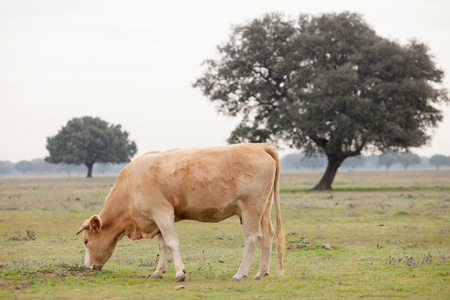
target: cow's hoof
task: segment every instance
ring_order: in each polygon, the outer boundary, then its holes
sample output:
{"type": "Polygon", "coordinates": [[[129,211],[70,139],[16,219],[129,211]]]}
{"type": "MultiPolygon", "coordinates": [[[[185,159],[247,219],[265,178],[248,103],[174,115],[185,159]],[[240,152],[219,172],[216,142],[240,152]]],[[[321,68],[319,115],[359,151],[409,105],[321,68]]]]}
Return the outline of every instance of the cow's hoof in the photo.
{"type": "Polygon", "coordinates": [[[150,279],[159,280],[157,279],[162,279],[162,275],[158,274],[152,274],[150,277],[150,279]]]}
{"type": "Polygon", "coordinates": [[[184,282],[185,280],[185,275],[183,274],[184,275],[179,275],[175,278],[175,282],[184,282]]]}
{"type": "Polygon", "coordinates": [[[259,275],[256,275],[254,279],[256,280],[260,280],[265,278],[265,277],[269,276],[269,273],[265,273],[265,274],[261,276],[262,275],[257,274],[259,275]]]}
{"type": "Polygon", "coordinates": [[[246,275],[242,276],[239,276],[235,275],[234,277],[233,275],[232,281],[241,281],[244,277],[245,279],[246,275]]]}

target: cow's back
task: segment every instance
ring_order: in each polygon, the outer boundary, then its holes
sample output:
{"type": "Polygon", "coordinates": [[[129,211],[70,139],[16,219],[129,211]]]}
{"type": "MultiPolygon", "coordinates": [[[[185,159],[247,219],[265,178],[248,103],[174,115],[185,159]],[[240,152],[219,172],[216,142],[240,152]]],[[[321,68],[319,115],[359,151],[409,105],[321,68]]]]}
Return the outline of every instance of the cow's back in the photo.
{"type": "MultiPolygon", "coordinates": [[[[245,205],[245,201],[255,202],[257,198],[267,194],[273,187],[278,157],[274,148],[268,144],[239,144],[231,146],[188,149],[176,149],[160,152],[147,153],[131,163],[124,170],[131,179],[130,191],[137,194],[134,198],[139,209],[150,211],[158,205],[172,205],[177,219],[191,219],[214,222],[224,219],[232,215],[239,214],[239,205],[245,205]]],[[[268,199],[262,199],[261,205],[266,205],[268,199]]]]}

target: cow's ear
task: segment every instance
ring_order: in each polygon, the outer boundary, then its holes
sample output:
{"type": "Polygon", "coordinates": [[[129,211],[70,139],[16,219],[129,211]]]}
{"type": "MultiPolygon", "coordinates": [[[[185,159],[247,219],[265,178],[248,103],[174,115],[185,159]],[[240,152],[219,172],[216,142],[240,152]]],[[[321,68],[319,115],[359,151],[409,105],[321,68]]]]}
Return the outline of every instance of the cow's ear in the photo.
{"type": "Polygon", "coordinates": [[[77,235],[86,229],[90,228],[88,227],[90,226],[88,221],[90,220],[86,220],[83,224],[79,229],[76,234],[77,235]]]}
{"type": "Polygon", "coordinates": [[[93,216],[92,216],[89,222],[90,226],[91,229],[95,231],[99,231],[100,230],[102,226],[102,222],[99,216],[95,215],[93,216]]]}

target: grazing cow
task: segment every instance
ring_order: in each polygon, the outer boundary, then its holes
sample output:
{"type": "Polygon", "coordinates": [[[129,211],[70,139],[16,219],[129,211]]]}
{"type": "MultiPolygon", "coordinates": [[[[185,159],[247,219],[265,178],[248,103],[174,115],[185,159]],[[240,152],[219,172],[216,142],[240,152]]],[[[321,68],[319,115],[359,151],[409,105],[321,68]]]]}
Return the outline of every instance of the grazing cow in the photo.
{"type": "Polygon", "coordinates": [[[133,240],[158,236],[158,243],[160,251],[159,262],[151,278],[161,278],[167,266],[167,249],[172,252],[176,273],[176,281],[185,281],[185,269],[180,254],[175,222],[188,219],[204,222],[218,222],[234,215],[239,216],[245,236],[245,246],[243,259],[233,280],[240,280],[247,276],[259,240],[261,248],[261,257],[260,270],[254,279],[261,279],[269,274],[272,240],[275,233],[279,272],[283,274],[283,259],[284,235],[282,227],[278,190],[280,167],[278,154],[270,144],[238,144],[229,146],[191,149],[177,149],[160,152],[150,152],[138,158],[123,168],[107,198],[100,213],[85,221],[76,234],[85,231],[83,239],[86,246],[85,267],[100,270],[111,256],[118,241],[126,235],[133,240]],[[273,198],[276,209],[276,232],[274,232],[270,217],[273,198]]]}

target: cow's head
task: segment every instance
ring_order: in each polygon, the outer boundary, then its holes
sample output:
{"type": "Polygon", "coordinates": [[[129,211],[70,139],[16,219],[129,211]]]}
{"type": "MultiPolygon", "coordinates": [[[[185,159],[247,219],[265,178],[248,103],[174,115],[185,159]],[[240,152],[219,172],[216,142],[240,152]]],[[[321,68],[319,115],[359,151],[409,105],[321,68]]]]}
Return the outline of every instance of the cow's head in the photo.
{"type": "Polygon", "coordinates": [[[117,243],[120,238],[111,228],[106,229],[102,227],[102,221],[99,216],[95,215],[86,220],[77,232],[76,235],[84,231],[83,239],[86,249],[85,266],[92,269],[99,270],[102,268],[111,256],[117,243]]]}

